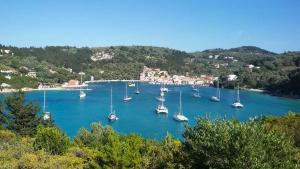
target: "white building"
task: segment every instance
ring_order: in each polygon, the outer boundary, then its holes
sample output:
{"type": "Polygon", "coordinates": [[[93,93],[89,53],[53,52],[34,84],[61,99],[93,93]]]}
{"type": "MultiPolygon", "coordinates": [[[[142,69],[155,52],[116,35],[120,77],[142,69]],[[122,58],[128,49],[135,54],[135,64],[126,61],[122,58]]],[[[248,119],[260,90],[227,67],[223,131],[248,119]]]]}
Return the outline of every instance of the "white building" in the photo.
{"type": "Polygon", "coordinates": [[[248,68],[250,69],[253,69],[255,66],[252,64],[248,64],[244,66],[248,68]]]}
{"type": "Polygon", "coordinates": [[[5,78],[10,80],[11,78],[11,76],[10,75],[6,75],[5,78]]]}
{"type": "Polygon", "coordinates": [[[36,78],[36,72],[32,71],[28,72],[26,76],[28,77],[35,78],[36,78]]]}
{"type": "Polygon", "coordinates": [[[237,79],[237,76],[233,74],[231,74],[227,76],[227,80],[229,81],[233,81],[237,79]]]}

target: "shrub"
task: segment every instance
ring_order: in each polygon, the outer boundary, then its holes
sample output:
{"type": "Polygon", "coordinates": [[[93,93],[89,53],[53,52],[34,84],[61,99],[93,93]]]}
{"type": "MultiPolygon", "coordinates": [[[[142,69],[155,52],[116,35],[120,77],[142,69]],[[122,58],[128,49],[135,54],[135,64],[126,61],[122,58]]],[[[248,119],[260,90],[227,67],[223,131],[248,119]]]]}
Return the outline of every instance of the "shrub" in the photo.
{"type": "Polygon", "coordinates": [[[47,152],[51,153],[52,154],[63,154],[68,148],[70,144],[70,141],[68,137],[57,128],[52,127],[48,127],[44,128],[39,126],[35,140],[33,145],[35,150],[38,150],[43,149],[47,152]]]}
{"type": "Polygon", "coordinates": [[[259,168],[270,169],[295,168],[299,167],[299,162],[297,162],[295,157],[296,153],[296,150],[289,138],[279,135],[262,127],[260,123],[256,122],[250,122],[244,123],[233,121],[227,121],[221,120],[211,121],[207,119],[198,119],[197,123],[195,127],[187,127],[184,136],[185,139],[184,144],[185,150],[188,154],[189,158],[189,162],[192,166],[192,168],[203,168],[201,169],[212,168],[225,169],[230,168],[234,169],[247,168],[259,168]]]}

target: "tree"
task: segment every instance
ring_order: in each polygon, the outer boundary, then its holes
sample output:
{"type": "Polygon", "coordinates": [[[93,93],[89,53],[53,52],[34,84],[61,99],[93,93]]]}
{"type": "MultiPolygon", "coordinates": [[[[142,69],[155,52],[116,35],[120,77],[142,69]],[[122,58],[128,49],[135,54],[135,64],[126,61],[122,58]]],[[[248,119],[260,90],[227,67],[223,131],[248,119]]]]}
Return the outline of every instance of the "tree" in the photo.
{"type": "Polygon", "coordinates": [[[181,142],[179,140],[175,140],[169,133],[161,143],[152,145],[152,148],[149,154],[151,163],[148,167],[149,168],[174,168],[178,169],[183,168],[189,168],[189,164],[184,162],[186,161],[185,157],[185,152],[183,151],[181,142]]]}
{"type": "Polygon", "coordinates": [[[37,115],[38,110],[39,112],[39,108],[38,106],[33,104],[34,103],[25,103],[24,93],[20,91],[16,93],[14,93],[8,97],[5,101],[6,105],[7,105],[8,115],[8,120],[7,128],[21,135],[34,135],[36,132],[37,127],[40,122],[40,120],[37,115]]]}
{"type": "Polygon", "coordinates": [[[189,162],[193,168],[200,168],[204,169],[213,168],[223,169],[258,168],[270,169],[295,168],[299,167],[299,161],[296,160],[296,150],[291,141],[287,138],[265,129],[259,122],[249,122],[243,123],[235,121],[229,121],[221,120],[211,121],[207,119],[198,119],[195,127],[187,127],[184,133],[185,142],[184,143],[185,150],[189,158],[189,162]]]}
{"type": "Polygon", "coordinates": [[[40,150],[42,149],[51,154],[55,155],[59,155],[65,153],[68,148],[70,144],[70,141],[68,137],[57,128],[53,127],[45,127],[47,128],[42,127],[38,127],[38,128],[35,140],[33,144],[33,146],[35,149],[36,150],[40,150]]]}
{"type": "Polygon", "coordinates": [[[7,116],[4,112],[4,105],[2,101],[0,101],[0,129],[4,128],[4,126],[7,122],[7,117],[5,116],[7,116]]]}

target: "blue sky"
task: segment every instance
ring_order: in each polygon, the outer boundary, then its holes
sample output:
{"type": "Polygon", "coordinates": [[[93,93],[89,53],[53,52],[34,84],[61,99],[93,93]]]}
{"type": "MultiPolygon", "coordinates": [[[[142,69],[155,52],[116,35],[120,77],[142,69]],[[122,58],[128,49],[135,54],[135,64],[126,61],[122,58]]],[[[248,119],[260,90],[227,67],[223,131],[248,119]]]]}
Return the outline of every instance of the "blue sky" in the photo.
{"type": "Polygon", "coordinates": [[[118,45],[149,45],[173,48],[190,52],[200,50],[215,48],[230,48],[245,45],[252,45],[276,52],[291,51],[300,51],[300,0],[209,0],[205,1],[197,0],[71,0],[0,0],[1,7],[0,12],[0,43],[5,45],[24,46],[38,46],[57,45],[86,46],[92,47],[118,45]]]}

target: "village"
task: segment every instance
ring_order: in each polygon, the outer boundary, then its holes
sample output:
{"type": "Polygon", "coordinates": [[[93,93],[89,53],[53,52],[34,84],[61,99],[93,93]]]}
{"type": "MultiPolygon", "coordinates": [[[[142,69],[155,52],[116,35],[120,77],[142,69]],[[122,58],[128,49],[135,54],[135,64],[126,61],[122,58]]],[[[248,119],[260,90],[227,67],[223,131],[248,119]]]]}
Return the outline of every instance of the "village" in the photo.
{"type": "Polygon", "coordinates": [[[218,79],[215,77],[211,75],[201,75],[200,77],[196,76],[173,75],[168,75],[170,74],[166,71],[163,71],[159,69],[147,68],[149,67],[144,66],[143,72],[140,75],[140,81],[147,82],[155,84],[166,84],[185,85],[200,85],[205,86],[213,84],[213,81],[218,79]]]}

